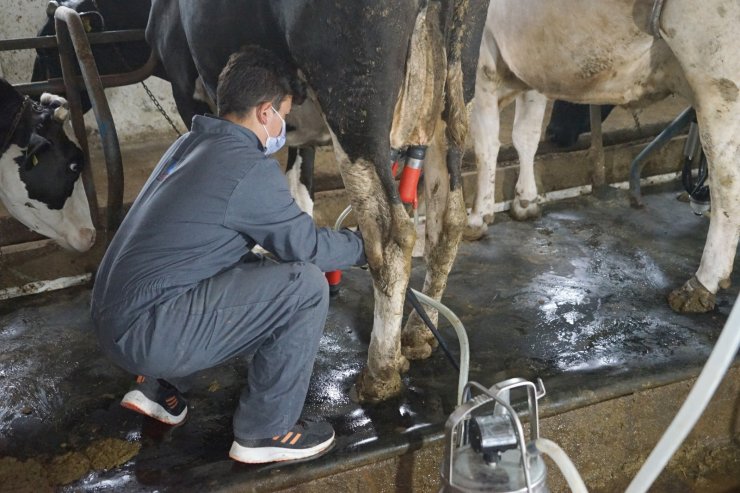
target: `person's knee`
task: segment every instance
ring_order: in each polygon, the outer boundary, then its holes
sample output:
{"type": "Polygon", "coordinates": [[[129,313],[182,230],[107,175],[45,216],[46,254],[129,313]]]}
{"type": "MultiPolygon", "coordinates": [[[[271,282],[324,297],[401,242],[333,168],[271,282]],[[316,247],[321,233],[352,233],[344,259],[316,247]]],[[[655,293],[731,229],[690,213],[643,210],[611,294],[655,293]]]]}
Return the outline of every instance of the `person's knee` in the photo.
{"type": "Polygon", "coordinates": [[[324,299],[328,300],[329,294],[329,290],[328,283],[323,272],[315,264],[300,262],[296,262],[293,266],[295,270],[296,280],[301,283],[299,289],[304,296],[312,298],[324,299]]]}

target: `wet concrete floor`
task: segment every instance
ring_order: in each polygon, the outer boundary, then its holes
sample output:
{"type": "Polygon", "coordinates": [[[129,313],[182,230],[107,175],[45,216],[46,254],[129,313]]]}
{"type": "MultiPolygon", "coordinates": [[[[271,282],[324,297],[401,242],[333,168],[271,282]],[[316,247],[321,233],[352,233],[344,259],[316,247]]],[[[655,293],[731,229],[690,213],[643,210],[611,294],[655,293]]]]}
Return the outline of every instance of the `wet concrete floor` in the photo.
{"type": "MultiPolygon", "coordinates": [[[[414,362],[404,379],[407,389],[400,397],[377,405],[360,405],[351,400],[351,386],[365,362],[372,321],[372,292],[369,274],[358,269],[345,273],[341,294],[333,299],[304,412],[307,417],[324,416],[332,422],[338,437],[335,447],[321,458],[300,464],[248,466],[233,463],[226,457],[231,441],[231,414],[246,378],[244,358],[202,373],[190,395],[190,419],[180,428],[165,428],[117,405],[133,379],[101,356],[90,330],[87,289],[70,290],[0,303],[0,465],[10,457],[42,467],[32,474],[43,476],[54,458],[70,452],[84,452],[107,437],[141,445],[131,461],[124,451],[116,456],[124,465],[107,470],[91,468],[62,491],[118,490],[123,491],[208,491],[224,487],[279,487],[391,454],[439,435],[444,420],[454,408],[458,376],[438,349],[428,361],[414,362]]],[[[544,416],[695,375],[708,356],[737,294],[736,287],[718,294],[718,308],[705,315],[680,315],[672,312],[665,301],[667,293],[693,275],[700,258],[709,221],[691,214],[687,205],[676,200],[676,190],[649,191],[643,211],[629,208],[623,191],[604,201],[589,196],[547,205],[542,219],[519,224],[500,214],[484,240],[462,246],[443,301],[463,320],[471,342],[471,378],[488,386],[507,377],[542,378],[549,392],[542,403],[544,416]]],[[[422,286],[423,264],[415,259],[412,285],[422,286]]],[[[443,333],[457,352],[452,329],[442,322],[443,333]]]]}

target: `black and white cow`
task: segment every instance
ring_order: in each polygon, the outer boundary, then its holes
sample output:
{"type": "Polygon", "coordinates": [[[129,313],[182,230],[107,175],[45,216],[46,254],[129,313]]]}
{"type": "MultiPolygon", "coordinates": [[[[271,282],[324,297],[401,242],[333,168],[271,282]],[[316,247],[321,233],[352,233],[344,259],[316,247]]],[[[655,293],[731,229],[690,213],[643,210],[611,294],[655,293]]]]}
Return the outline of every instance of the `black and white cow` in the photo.
{"type": "Polygon", "coordinates": [[[65,130],[68,114],[64,98],[45,93],[41,96],[40,103],[36,103],[17,92],[7,81],[0,79],[0,199],[10,214],[32,230],[53,239],[63,247],[81,252],[91,248],[95,240],[95,232],[80,175],[84,161],[82,151],[68,136],[65,130]]]}
{"type": "Polygon", "coordinates": [[[162,62],[173,85],[193,90],[199,78],[209,93],[215,94],[217,78],[229,55],[243,45],[258,44],[293,64],[304,75],[328,125],[337,162],[364,237],[375,293],[374,323],[367,364],[357,383],[359,397],[372,400],[385,398],[401,390],[400,372],[407,368],[409,359],[429,356],[434,338],[417,320],[409,320],[401,335],[401,321],[415,235],[413,224],[400,199],[390,167],[388,151],[414,145],[428,145],[425,186],[428,197],[426,254],[428,267],[424,290],[432,297],[441,298],[466,219],[461,187],[460,165],[467,128],[467,103],[472,99],[474,76],[487,2],[479,0],[386,0],[339,2],[332,0],[256,0],[236,2],[223,0],[205,2],[153,0],[146,38],[162,62]]]}
{"type": "MultiPolygon", "coordinates": [[[[295,108],[287,118],[289,155],[288,160],[288,175],[292,191],[302,209],[311,215],[313,210],[313,175],[315,146],[331,144],[331,140],[320,111],[315,104],[308,103],[295,108]]],[[[151,0],[131,0],[127,2],[116,0],[55,0],[47,9],[47,19],[38,32],[38,36],[55,35],[54,11],[57,6],[65,6],[79,13],[88,32],[98,32],[129,29],[142,29],[146,27],[151,5],[151,0]]],[[[145,41],[93,45],[92,50],[99,73],[103,75],[129,72],[142,66],[149,58],[151,49],[145,41]]],[[[215,113],[213,98],[204,91],[193,62],[189,60],[187,66],[178,67],[178,71],[192,74],[194,84],[176,84],[172,86],[174,100],[185,126],[189,129],[194,115],[208,112],[215,113]]],[[[37,81],[63,77],[57,48],[38,49],[31,81],[37,81]]],[[[83,92],[81,101],[84,112],[92,108],[87,94],[83,92]]],[[[170,80],[160,64],[152,74],[165,80],[170,80]]]]}

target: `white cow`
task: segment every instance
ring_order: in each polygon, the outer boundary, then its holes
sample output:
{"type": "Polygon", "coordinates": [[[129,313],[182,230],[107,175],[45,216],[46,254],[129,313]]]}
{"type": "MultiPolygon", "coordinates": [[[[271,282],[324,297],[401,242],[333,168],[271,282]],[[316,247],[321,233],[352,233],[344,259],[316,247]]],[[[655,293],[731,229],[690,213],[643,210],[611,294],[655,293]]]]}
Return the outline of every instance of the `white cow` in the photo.
{"type": "Polygon", "coordinates": [[[668,297],[672,309],[683,312],[704,312],[713,308],[717,289],[728,287],[740,230],[740,57],[740,38],[736,31],[740,15],[740,2],[736,0],[665,0],[662,10],[654,8],[655,0],[491,0],[480,52],[471,128],[479,170],[478,193],[468,227],[480,236],[493,218],[495,166],[499,147],[499,108],[514,100],[517,104],[512,140],[520,158],[520,172],[511,213],[519,219],[539,214],[533,163],[546,103],[545,96],[580,103],[630,105],[652,102],[674,93],[689,99],[696,108],[703,148],[708,158],[713,211],[707,240],[699,269],[693,277],[668,297]],[[653,36],[651,26],[656,27],[660,37],[653,36]]]}
{"type": "Polygon", "coordinates": [[[95,232],[86,195],[80,179],[80,174],[84,160],[81,150],[65,133],[68,117],[66,102],[63,98],[45,93],[38,104],[22,96],[5,80],[0,79],[0,199],[10,214],[32,230],[53,239],[63,247],[81,252],[91,248],[95,240],[95,232]]]}

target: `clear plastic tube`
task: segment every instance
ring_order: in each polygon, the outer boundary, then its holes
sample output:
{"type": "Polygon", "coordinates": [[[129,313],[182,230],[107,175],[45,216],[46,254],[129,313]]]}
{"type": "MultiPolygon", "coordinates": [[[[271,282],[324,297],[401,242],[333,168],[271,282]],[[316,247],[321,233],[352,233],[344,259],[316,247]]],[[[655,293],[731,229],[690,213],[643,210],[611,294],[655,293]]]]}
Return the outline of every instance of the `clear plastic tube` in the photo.
{"type": "Polygon", "coordinates": [[[580,475],[575,466],[563,449],[553,441],[543,438],[538,438],[535,442],[536,449],[549,456],[555,463],[563,475],[567,482],[569,487],[573,493],[588,493],[585,485],[580,475]]]}
{"type": "Polygon", "coordinates": [[[463,395],[463,391],[468,381],[469,367],[469,344],[466,332],[462,323],[458,317],[451,310],[441,303],[426,295],[416,290],[409,288],[418,298],[423,303],[435,308],[444,317],[448,320],[453,327],[459,340],[460,352],[460,367],[458,383],[458,405],[462,404],[463,395]]]}
{"type": "Polygon", "coordinates": [[[726,323],[702,371],[683,404],[668,428],[640,470],[627,489],[625,493],[643,493],[647,491],[699,419],[722,379],[734,359],[740,345],[740,296],[735,303],[726,323]]]}

